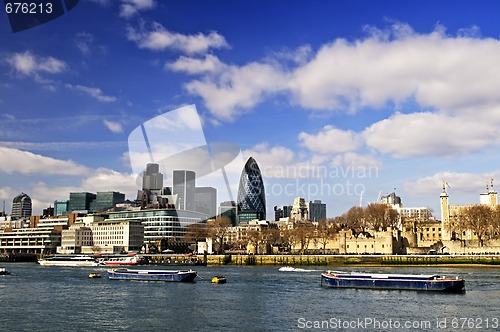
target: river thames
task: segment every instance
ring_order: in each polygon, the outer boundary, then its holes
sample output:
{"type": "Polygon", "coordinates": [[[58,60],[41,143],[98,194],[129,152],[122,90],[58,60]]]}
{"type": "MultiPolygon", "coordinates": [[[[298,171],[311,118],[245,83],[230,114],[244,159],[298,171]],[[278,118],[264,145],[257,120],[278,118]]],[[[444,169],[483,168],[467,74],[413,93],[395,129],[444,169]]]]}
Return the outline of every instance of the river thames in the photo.
{"type": "Polygon", "coordinates": [[[195,283],[179,283],[120,281],[109,280],[106,275],[106,268],[44,267],[34,263],[7,263],[2,265],[11,272],[11,276],[0,276],[0,326],[2,331],[231,331],[281,331],[336,330],[385,331],[392,330],[423,331],[500,330],[500,268],[488,267],[358,267],[330,268],[335,270],[392,273],[441,274],[454,277],[459,276],[466,279],[466,292],[462,294],[449,294],[403,291],[329,289],[320,287],[320,274],[326,267],[308,267],[303,271],[281,272],[278,266],[218,266],[196,267],[199,277],[195,283]],[[216,275],[225,275],[228,284],[211,284],[210,279],[216,275]],[[99,279],[88,279],[90,272],[98,272],[103,276],[99,279]]]}

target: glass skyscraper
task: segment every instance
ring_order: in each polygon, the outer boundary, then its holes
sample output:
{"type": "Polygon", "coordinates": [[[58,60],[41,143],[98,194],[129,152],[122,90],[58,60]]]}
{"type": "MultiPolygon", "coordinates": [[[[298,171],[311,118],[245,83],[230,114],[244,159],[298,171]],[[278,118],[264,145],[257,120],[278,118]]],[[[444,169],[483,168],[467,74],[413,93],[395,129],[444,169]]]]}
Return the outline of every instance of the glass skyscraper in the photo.
{"type": "Polygon", "coordinates": [[[173,184],[172,191],[173,195],[177,194],[177,198],[178,204],[175,208],[179,210],[184,210],[195,211],[195,179],[196,177],[195,172],[187,170],[173,170],[173,184]]]}
{"type": "Polygon", "coordinates": [[[27,194],[23,193],[21,193],[13,199],[12,208],[12,212],[11,214],[13,218],[29,218],[32,214],[32,203],[31,199],[27,194]]]}
{"type": "Polygon", "coordinates": [[[239,221],[246,221],[251,217],[253,219],[266,220],[266,211],[265,192],[264,185],[261,173],[257,163],[254,158],[250,157],[247,161],[242,172],[239,185],[237,202],[238,208],[238,217],[239,221]]]}

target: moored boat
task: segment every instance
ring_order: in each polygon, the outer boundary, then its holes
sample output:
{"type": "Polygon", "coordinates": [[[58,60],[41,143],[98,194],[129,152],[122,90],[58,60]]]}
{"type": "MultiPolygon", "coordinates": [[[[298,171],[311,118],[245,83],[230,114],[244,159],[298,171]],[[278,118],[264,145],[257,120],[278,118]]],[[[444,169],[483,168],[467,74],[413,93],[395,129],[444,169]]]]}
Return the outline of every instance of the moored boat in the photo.
{"type": "Polygon", "coordinates": [[[371,289],[404,290],[429,291],[450,292],[461,292],[465,291],[465,280],[461,278],[448,278],[444,276],[434,275],[413,275],[397,274],[341,273],[330,271],[321,274],[321,285],[326,287],[339,288],[358,288],[371,289]]]}
{"type": "Polygon", "coordinates": [[[38,260],[38,263],[43,266],[63,266],[67,267],[72,266],[98,266],[99,264],[94,257],[85,255],[78,255],[74,256],[68,255],[57,255],[55,256],[47,257],[44,259],[38,260]]]}
{"type": "Polygon", "coordinates": [[[211,281],[212,283],[221,284],[226,283],[227,281],[225,277],[223,276],[214,276],[211,281]]]}
{"type": "Polygon", "coordinates": [[[197,272],[192,270],[140,270],[121,268],[108,270],[108,278],[114,280],[129,280],[152,281],[159,281],[182,282],[193,282],[197,275],[197,272]]]}
{"type": "Polygon", "coordinates": [[[111,266],[130,265],[134,265],[143,264],[145,260],[141,257],[134,254],[129,254],[131,255],[124,256],[120,256],[105,258],[100,260],[100,264],[102,265],[111,266]]]}
{"type": "Polygon", "coordinates": [[[10,275],[10,272],[5,269],[6,268],[0,267],[0,275],[10,275]]]}

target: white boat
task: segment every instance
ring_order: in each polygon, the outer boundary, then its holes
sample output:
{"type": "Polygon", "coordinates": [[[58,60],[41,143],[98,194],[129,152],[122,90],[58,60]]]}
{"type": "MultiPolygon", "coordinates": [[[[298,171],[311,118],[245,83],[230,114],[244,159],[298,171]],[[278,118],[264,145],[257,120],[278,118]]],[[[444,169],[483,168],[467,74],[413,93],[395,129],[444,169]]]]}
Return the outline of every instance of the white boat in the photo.
{"type": "Polygon", "coordinates": [[[145,260],[141,257],[134,254],[130,255],[124,256],[111,257],[102,259],[98,262],[102,265],[111,266],[128,265],[132,265],[143,264],[145,260]]]}
{"type": "Polygon", "coordinates": [[[38,260],[38,263],[43,266],[98,266],[99,264],[94,257],[85,255],[78,255],[76,256],[55,256],[47,257],[44,259],[38,260]]]}

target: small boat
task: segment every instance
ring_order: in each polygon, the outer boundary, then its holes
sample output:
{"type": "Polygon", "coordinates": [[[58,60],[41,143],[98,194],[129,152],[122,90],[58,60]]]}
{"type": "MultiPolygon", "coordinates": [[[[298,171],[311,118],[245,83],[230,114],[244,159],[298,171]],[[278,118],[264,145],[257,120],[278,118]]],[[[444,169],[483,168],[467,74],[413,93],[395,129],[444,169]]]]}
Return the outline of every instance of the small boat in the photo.
{"type": "Polygon", "coordinates": [[[284,267],[280,267],[279,270],[279,271],[286,272],[290,272],[295,270],[296,269],[290,266],[282,266],[284,267]]]}
{"type": "Polygon", "coordinates": [[[192,270],[138,270],[122,268],[112,269],[107,271],[109,279],[114,280],[129,280],[152,281],[160,281],[183,282],[193,282],[197,275],[197,272],[192,270]]]}
{"type": "Polygon", "coordinates": [[[130,265],[134,265],[143,264],[145,260],[141,257],[134,254],[131,254],[126,256],[122,256],[110,257],[106,259],[102,259],[98,262],[102,265],[111,266],[130,265]]]}
{"type": "Polygon", "coordinates": [[[55,256],[47,257],[44,259],[38,260],[38,263],[43,266],[62,266],[66,267],[73,266],[98,266],[99,264],[94,257],[85,255],[57,255],[55,256]]]}
{"type": "Polygon", "coordinates": [[[309,272],[320,271],[318,270],[314,270],[298,268],[295,268],[291,266],[285,266],[280,268],[279,267],[279,271],[284,272],[309,272]]]}
{"type": "Polygon", "coordinates": [[[10,275],[10,272],[5,269],[6,268],[0,267],[0,275],[10,275]]]}
{"type": "Polygon", "coordinates": [[[211,281],[213,283],[217,284],[221,284],[226,283],[226,278],[223,276],[214,276],[211,281]]]}
{"type": "Polygon", "coordinates": [[[88,277],[91,278],[101,278],[101,274],[97,273],[90,273],[88,277]]]}
{"type": "Polygon", "coordinates": [[[354,288],[373,289],[396,290],[436,291],[443,292],[461,292],[465,291],[465,280],[461,278],[448,278],[444,276],[434,275],[377,274],[347,273],[330,271],[321,274],[321,285],[326,287],[339,288],[354,288]]]}

